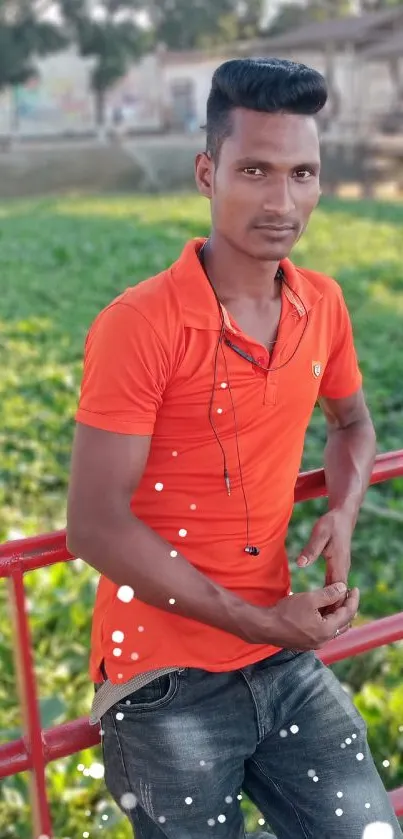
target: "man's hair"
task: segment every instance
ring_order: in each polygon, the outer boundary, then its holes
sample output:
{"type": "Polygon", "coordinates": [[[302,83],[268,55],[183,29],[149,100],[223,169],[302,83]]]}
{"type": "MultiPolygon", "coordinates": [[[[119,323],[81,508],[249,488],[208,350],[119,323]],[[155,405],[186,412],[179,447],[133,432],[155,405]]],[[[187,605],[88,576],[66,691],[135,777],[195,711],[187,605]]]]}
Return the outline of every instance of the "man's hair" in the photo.
{"type": "Polygon", "coordinates": [[[212,85],[207,104],[207,133],[206,150],[217,161],[223,140],[230,135],[232,130],[231,113],[234,108],[242,108],[269,113],[285,113],[307,115],[314,115],[322,109],[327,99],[327,88],[325,79],[319,72],[303,64],[284,59],[272,58],[246,58],[226,61],[217,68],[212,79],[212,85]]]}

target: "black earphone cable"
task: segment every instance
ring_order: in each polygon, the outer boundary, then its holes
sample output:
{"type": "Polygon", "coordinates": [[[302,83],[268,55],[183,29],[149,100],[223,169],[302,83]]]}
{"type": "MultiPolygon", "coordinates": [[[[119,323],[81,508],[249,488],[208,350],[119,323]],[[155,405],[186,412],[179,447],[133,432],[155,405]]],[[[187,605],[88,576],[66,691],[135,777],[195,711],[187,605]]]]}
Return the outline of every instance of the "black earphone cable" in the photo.
{"type": "MultiPolygon", "coordinates": [[[[227,361],[222,343],[221,344],[221,349],[224,361],[226,373],[226,377],[231,403],[234,421],[235,436],[237,456],[241,488],[243,496],[246,515],[246,546],[249,547],[249,529],[250,525],[249,514],[249,510],[246,493],[244,486],[242,468],[240,455],[238,431],[236,414],[234,401],[233,399],[231,387],[229,379],[227,361]]],[[[228,479],[230,483],[230,479],[228,475],[228,479]]]]}
{"type": "Polygon", "coordinates": [[[228,495],[230,495],[231,487],[229,475],[227,467],[227,462],[225,450],[218,435],[212,418],[212,414],[217,376],[217,362],[218,354],[224,332],[225,326],[224,318],[222,310],[220,305],[221,325],[219,335],[216,346],[214,360],[214,376],[208,413],[209,421],[218,444],[222,452],[224,468],[224,479],[226,486],[228,495]]]}
{"type": "MultiPolygon", "coordinates": [[[[200,250],[198,255],[207,278],[216,299],[221,319],[220,329],[215,350],[213,366],[214,374],[208,415],[210,424],[222,454],[224,470],[224,480],[228,495],[231,495],[231,483],[227,465],[227,459],[224,447],[217,432],[212,416],[217,377],[218,352],[221,347],[226,373],[226,377],[231,403],[233,415],[237,456],[241,488],[244,501],[246,520],[246,545],[244,549],[246,553],[255,556],[260,553],[260,549],[256,546],[249,545],[249,532],[250,526],[248,502],[243,480],[242,468],[239,445],[236,411],[230,383],[226,356],[222,343],[225,330],[225,322],[222,305],[205,269],[203,252],[206,242],[200,250]]],[[[268,373],[275,372],[287,366],[294,357],[300,346],[309,322],[309,315],[303,302],[300,297],[291,287],[285,278],[283,269],[279,267],[276,277],[282,281],[298,299],[302,306],[306,320],[302,333],[296,347],[288,360],[283,364],[273,367],[264,367],[254,359],[250,359],[251,363],[268,373]]],[[[225,344],[239,353],[239,349],[225,339],[225,344]]]]}

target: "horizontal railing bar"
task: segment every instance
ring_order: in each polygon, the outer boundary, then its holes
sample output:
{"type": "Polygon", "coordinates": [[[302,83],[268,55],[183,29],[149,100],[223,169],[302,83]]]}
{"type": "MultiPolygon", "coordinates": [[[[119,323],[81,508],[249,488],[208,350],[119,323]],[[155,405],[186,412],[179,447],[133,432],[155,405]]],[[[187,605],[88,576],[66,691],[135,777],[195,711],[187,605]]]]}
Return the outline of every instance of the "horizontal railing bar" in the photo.
{"type": "MultiPolygon", "coordinates": [[[[43,732],[46,754],[50,761],[63,758],[97,745],[101,742],[98,727],[89,725],[88,717],[83,717],[79,719],[43,732]]],[[[22,739],[9,745],[0,747],[0,778],[15,774],[30,768],[28,757],[22,739]],[[14,758],[12,771],[4,773],[4,767],[9,767],[12,755],[14,758]]],[[[392,805],[398,817],[403,815],[403,786],[388,793],[392,805]]]]}
{"type": "MultiPolygon", "coordinates": [[[[318,656],[327,664],[333,663],[387,644],[403,639],[403,612],[371,622],[351,630],[347,633],[330,642],[321,650],[317,651],[318,656]]],[[[78,721],[69,722],[42,732],[43,747],[46,762],[65,757],[96,744],[100,742],[97,726],[90,726],[87,716],[78,721]]],[[[22,739],[0,746],[0,779],[31,768],[31,762],[22,739]],[[12,767],[8,764],[12,761],[12,767]]]]}
{"type": "Polygon", "coordinates": [[[398,817],[403,816],[403,786],[388,793],[390,801],[395,812],[398,817]]]}
{"type": "MultiPolygon", "coordinates": [[[[68,561],[74,558],[68,551],[66,547],[66,530],[53,532],[33,537],[9,541],[0,545],[0,578],[10,576],[11,570],[10,566],[17,561],[21,563],[24,572],[47,566],[57,562],[68,561]]],[[[318,469],[299,474],[295,489],[295,499],[296,503],[326,495],[326,487],[324,469],[318,469]]],[[[401,476],[403,476],[403,450],[397,450],[393,452],[379,454],[376,459],[371,479],[372,485],[401,476]]]]}
{"type": "Polygon", "coordinates": [[[385,645],[399,641],[403,639],[403,611],[390,616],[372,621],[348,631],[338,638],[328,642],[328,644],[316,653],[327,666],[334,663],[385,645]]]}
{"type": "MultiPolygon", "coordinates": [[[[374,485],[394,478],[403,476],[403,450],[395,450],[397,451],[380,454],[376,458],[373,471],[371,477],[370,484],[374,485]]],[[[326,487],[324,469],[318,469],[300,474],[297,480],[294,497],[296,502],[301,502],[326,495],[326,487]]]]}

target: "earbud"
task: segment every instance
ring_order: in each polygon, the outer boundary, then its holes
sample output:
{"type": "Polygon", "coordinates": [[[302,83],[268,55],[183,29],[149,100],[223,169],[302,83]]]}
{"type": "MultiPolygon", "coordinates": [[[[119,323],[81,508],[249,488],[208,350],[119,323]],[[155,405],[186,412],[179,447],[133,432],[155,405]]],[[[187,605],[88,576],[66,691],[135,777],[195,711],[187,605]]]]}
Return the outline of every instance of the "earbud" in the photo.
{"type": "Polygon", "coordinates": [[[253,556],[256,556],[260,554],[260,549],[256,546],[247,545],[244,549],[245,552],[253,556]]]}

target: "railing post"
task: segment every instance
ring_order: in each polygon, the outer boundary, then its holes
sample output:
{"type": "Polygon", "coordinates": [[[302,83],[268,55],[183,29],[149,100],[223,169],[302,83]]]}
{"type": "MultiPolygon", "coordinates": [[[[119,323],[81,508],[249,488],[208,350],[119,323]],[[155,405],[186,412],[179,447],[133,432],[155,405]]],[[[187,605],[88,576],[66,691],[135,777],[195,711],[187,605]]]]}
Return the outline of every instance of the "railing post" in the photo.
{"type": "Polygon", "coordinates": [[[18,690],[23,719],[23,726],[24,738],[31,765],[30,770],[30,790],[33,819],[33,839],[51,839],[53,834],[49,804],[47,799],[45,774],[46,760],[43,746],[40,713],[37,696],[30,633],[27,612],[21,558],[15,557],[12,561],[12,568],[7,582],[12,623],[16,633],[15,642],[13,649],[18,690]]]}

